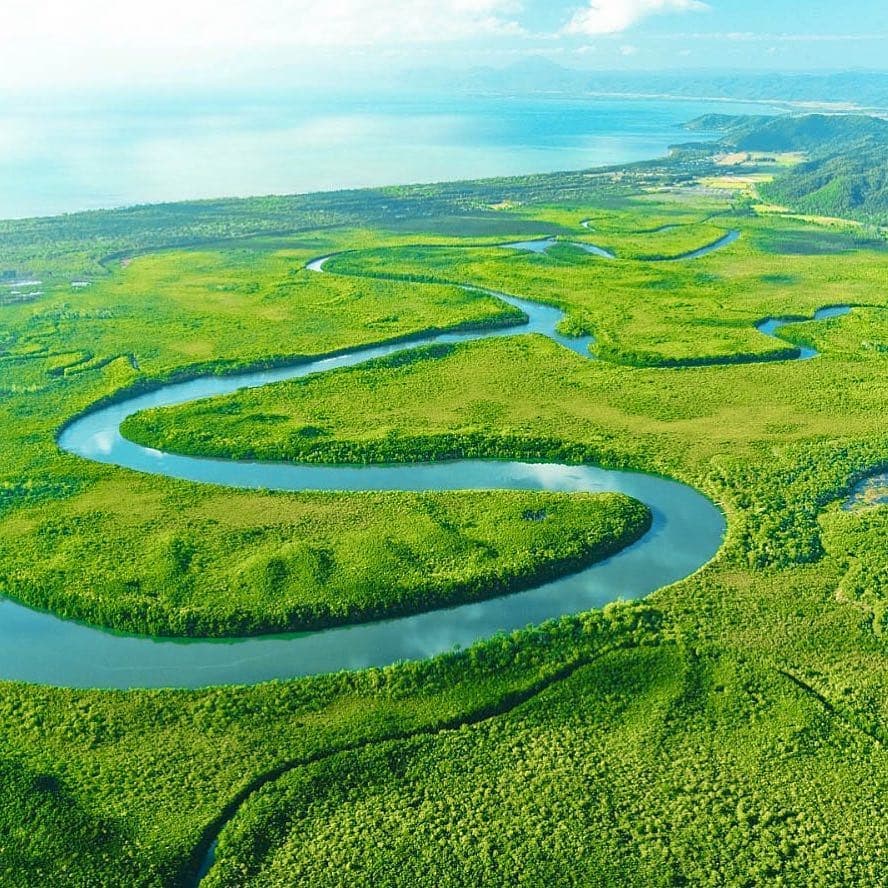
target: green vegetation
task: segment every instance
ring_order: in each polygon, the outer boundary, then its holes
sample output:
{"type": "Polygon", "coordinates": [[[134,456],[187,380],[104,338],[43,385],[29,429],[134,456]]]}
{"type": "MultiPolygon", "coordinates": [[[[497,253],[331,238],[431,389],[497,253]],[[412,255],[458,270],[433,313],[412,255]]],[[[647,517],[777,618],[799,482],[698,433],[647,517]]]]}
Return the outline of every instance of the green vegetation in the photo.
{"type": "Polygon", "coordinates": [[[341,621],[426,607],[519,586],[609,552],[647,527],[648,513],[626,498],[522,493],[398,494],[282,494],[207,488],[86,462],[59,451],[53,438],[66,421],[98,401],[169,379],[277,363],[428,331],[513,323],[517,314],[491,297],[455,286],[467,282],[560,306],[569,331],[595,333],[596,362],[534,335],[477,341],[132,417],[126,434],[160,448],[224,456],[362,462],[477,456],[592,462],[672,475],[707,492],[729,516],[726,544],[710,566],[642,603],[616,604],[424,662],[248,688],[112,693],[1,684],[0,882],[6,885],[188,886],[217,833],[220,848],[206,885],[363,884],[875,885],[882,879],[888,817],[888,723],[886,506],[864,499],[842,508],[858,480],[887,466],[888,322],[884,245],[872,233],[752,214],[747,203],[698,183],[714,166],[688,157],[629,170],[313,197],[175,206],[5,224],[0,268],[43,276],[45,293],[32,303],[0,305],[0,585],[28,602],[103,623],[169,633],[240,631],[341,621]],[[620,259],[606,262],[563,244],[538,257],[495,245],[544,234],[612,246],[620,259]],[[803,317],[834,303],[855,306],[847,317],[784,327],[785,346],[754,329],[767,315],[803,317]],[[733,228],[743,234],[731,247],[694,262],[652,262],[697,248],[733,228]],[[333,253],[328,275],[304,271],[307,259],[333,253]],[[821,352],[813,361],[792,361],[799,343],[821,352]],[[86,272],[93,285],[73,291],[69,282],[86,272]]]}
{"type": "Polygon", "coordinates": [[[884,161],[888,150],[888,121],[882,118],[860,115],[815,115],[793,117],[733,117],[722,115],[708,115],[692,123],[690,129],[725,131],[721,145],[728,150],[746,152],[801,152],[807,155],[805,161],[779,173],[773,181],[762,185],[760,191],[764,199],[791,207],[799,212],[834,217],[849,217],[880,225],[888,224],[888,170],[884,161]]]}
{"type": "Polygon", "coordinates": [[[2,524],[0,547],[6,593],[68,616],[145,634],[206,636],[243,635],[276,630],[317,629],[505,594],[599,560],[641,537],[649,527],[650,516],[643,504],[618,494],[580,495],[507,492],[460,494],[326,494],[280,496],[258,493],[215,492],[212,496],[196,495],[192,485],[164,485],[140,479],[130,484],[129,498],[120,501],[117,482],[100,483],[48,515],[43,504],[16,513],[2,524]]]}
{"type": "Polygon", "coordinates": [[[635,644],[653,637],[659,615],[647,609],[611,607],[605,614],[594,613],[547,628],[491,641],[470,651],[399,667],[246,688],[224,688],[193,692],[150,692],[108,693],[58,690],[6,683],[2,686],[0,731],[5,749],[1,772],[7,777],[0,815],[0,881],[7,886],[33,886],[51,884],[146,886],[191,884],[208,837],[237,797],[304,762],[325,757],[333,752],[453,726],[508,710],[553,683],[595,652],[635,644]]]}
{"type": "MultiPolygon", "coordinates": [[[[478,596],[478,583],[497,565],[506,577],[521,580],[564,559],[593,558],[600,539],[584,554],[570,542],[538,559],[547,565],[532,567],[526,548],[542,542],[543,526],[531,528],[500,562],[491,555],[483,565],[483,534],[462,570],[449,567],[449,591],[393,586],[386,602],[369,603],[363,588],[378,566],[352,557],[378,535],[385,519],[368,498],[355,498],[350,515],[356,526],[337,552],[323,541],[341,534],[346,514],[334,499],[300,500],[298,510],[264,494],[199,489],[87,463],[60,452],[52,439],[64,423],[88,405],[125,389],[194,373],[273,364],[374,341],[404,339],[440,328],[483,327],[514,322],[521,314],[495,300],[454,287],[428,287],[418,302],[407,286],[321,277],[302,270],[316,240],[299,249],[269,251],[263,244],[224,253],[191,252],[142,257],[108,279],[72,296],[67,289],[51,293],[37,306],[5,308],[5,353],[0,359],[0,416],[9,433],[0,480],[0,591],[67,616],[144,632],[225,634],[331,623],[355,615],[362,600],[368,614],[398,609],[412,593],[429,602],[451,601],[457,588],[478,596]],[[351,592],[323,602],[314,597],[318,576],[302,571],[287,598],[270,597],[253,584],[254,575],[273,559],[320,561],[334,585],[351,575],[351,592]],[[143,547],[146,533],[155,541],[143,547]]],[[[406,551],[420,530],[434,522],[425,505],[399,501],[406,520],[391,544],[406,551]]],[[[439,565],[472,548],[469,539],[448,538],[442,529],[439,565]]]]}
{"type": "Polygon", "coordinates": [[[853,791],[854,773],[870,757],[874,741],[824,717],[818,702],[800,697],[787,679],[769,680],[745,663],[668,646],[607,654],[502,718],[406,743],[388,743],[334,756],[284,776],[251,798],[221,843],[207,886],[365,885],[572,885],[877,884],[882,874],[876,862],[887,838],[881,802],[853,791]],[[855,842],[856,856],[841,852],[843,842],[855,842]]]}
{"type": "Polygon", "coordinates": [[[832,509],[823,516],[822,523],[825,549],[841,563],[845,571],[836,591],[837,600],[857,607],[871,619],[872,630],[883,639],[888,631],[888,572],[885,565],[884,544],[888,530],[888,511],[884,507],[848,511],[832,509]]]}

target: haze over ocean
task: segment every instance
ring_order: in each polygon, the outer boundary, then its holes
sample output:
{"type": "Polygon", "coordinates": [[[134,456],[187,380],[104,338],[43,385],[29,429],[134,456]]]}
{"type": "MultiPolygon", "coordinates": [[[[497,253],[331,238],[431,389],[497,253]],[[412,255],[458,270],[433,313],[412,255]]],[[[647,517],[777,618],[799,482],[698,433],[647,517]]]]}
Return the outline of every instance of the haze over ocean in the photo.
{"type": "Polygon", "coordinates": [[[565,170],[636,161],[664,155],[671,144],[701,137],[684,133],[678,125],[706,112],[767,113],[768,106],[709,101],[573,98],[562,96],[450,96],[430,94],[370,98],[257,92],[147,100],[118,97],[53,102],[52,109],[38,100],[7,103],[0,137],[0,218],[26,217],[172,200],[290,193],[565,170]]]}

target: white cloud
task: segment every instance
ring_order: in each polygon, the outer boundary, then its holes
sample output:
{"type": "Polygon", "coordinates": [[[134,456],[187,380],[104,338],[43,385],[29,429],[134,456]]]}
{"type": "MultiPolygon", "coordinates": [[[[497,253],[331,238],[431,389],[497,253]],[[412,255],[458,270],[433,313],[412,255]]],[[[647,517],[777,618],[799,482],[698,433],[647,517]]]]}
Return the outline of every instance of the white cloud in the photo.
{"type": "Polygon", "coordinates": [[[630,57],[636,55],[639,51],[638,46],[628,45],[624,45],[620,47],[620,54],[625,57],[630,57]]]}
{"type": "Polygon", "coordinates": [[[520,29],[512,16],[521,9],[516,0],[413,0],[408,4],[392,0],[153,0],[150,4],[121,0],[3,0],[2,31],[0,35],[0,49],[14,47],[24,41],[36,47],[43,40],[52,45],[119,46],[227,46],[236,47],[267,46],[368,45],[378,41],[437,42],[500,32],[513,33],[520,29]]]}
{"type": "Polygon", "coordinates": [[[667,33],[651,35],[652,39],[663,40],[703,40],[715,42],[787,42],[791,43],[866,42],[882,42],[888,40],[888,33],[876,32],[863,34],[859,33],[824,33],[818,34],[751,32],[727,32],[705,31],[706,32],[676,33],[667,33]]]}
{"type": "Polygon", "coordinates": [[[155,77],[184,72],[243,67],[254,61],[269,61],[277,54],[282,65],[303,62],[305,54],[322,51],[339,53],[342,60],[365,47],[377,53],[401,46],[428,45],[495,36],[520,36],[523,32],[518,20],[523,0],[334,0],[153,0],[149,3],[128,0],[0,0],[0,87],[103,80],[110,84],[148,70],[155,77]]]}
{"type": "Polygon", "coordinates": [[[723,36],[727,39],[736,41],[759,42],[766,42],[775,41],[792,43],[859,42],[883,41],[888,39],[888,34],[882,33],[860,34],[793,34],[747,33],[732,33],[725,35],[712,35],[716,38],[723,36]]]}
{"type": "Polygon", "coordinates": [[[655,14],[709,10],[709,5],[699,0],[591,0],[588,7],[577,11],[564,30],[564,33],[572,35],[593,36],[619,33],[626,30],[645,18],[655,14]]]}

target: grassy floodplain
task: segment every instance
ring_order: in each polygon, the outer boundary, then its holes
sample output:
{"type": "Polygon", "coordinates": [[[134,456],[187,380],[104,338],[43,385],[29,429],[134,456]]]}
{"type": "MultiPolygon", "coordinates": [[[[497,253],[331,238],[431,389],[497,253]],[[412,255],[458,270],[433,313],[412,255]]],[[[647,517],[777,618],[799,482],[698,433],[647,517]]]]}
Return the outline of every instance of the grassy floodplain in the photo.
{"type": "MultiPolygon", "coordinates": [[[[555,304],[566,311],[568,331],[595,334],[593,361],[537,336],[475,342],[132,418],[126,434],[159,448],[227,457],[369,462],[469,456],[586,461],[671,475],[704,490],[726,510],[730,530],[720,556],[704,570],[642,602],[610,606],[422,663],[248,688],[114,693],[1,685],[4,791],[0,822],[0,881],[12,885],[188,885],[223,823],[209,885],[374,884],[874,885],[884,873],[886,834],[886,507],[842,508],[855,480],[886,465],[888,254],[873,233],[751,213],[747,204],[695,184],[697,169],[645,167],[621,177],[565,175],[363,197],[347,195],[289,209],[257,202],[250,214],[240,203],[189,230],[186,209],[156,213],[129,243],[109,218],[101,250],[76,230],[50,241],[24,224],[0,264],[44,280],[39,300],[0,307],[3,451],[0,550],[2,588],[31,603],[108,625],[177,633],[296,625],[339,603],[351,619],[386,604],[368,574],[408,576],[424,542],[425,573],[457,564],[444,591],[455,600],[498,571],[520,580],[631,537],[647,516],[629,501],[541,494],[285,495],[204,488],[84,462],[58,450],[53,439],[65,422],[99,400],[182,376],[274,363],[426,331],[514,322],[516,314],[495,299],[457,287],[465,282],[555,304]],[[810,317],[818,307],[854,305],[847,317],[783,328],[784,345],[754,330],[768,316],[810,317]],[[654,262],[693,250],[735,228],[743,237],[729,248],[694,262],[654,262]],[[542,256],[504,250],[497,244],[552,233],[565,242],[542,256]],[[607,246],[619,259],[598,260],[567,245],[580,239],[607,246]],[[411,545],[382,552],[367,545],[382,528],[411,545]],[[308,259],[334,253],[326,275],[304,271],[308,259]],[[820,357],[795,362],[796,344],[814,346],[820,357]],[[542,509],[556,520],[526,521],[542,509]]],[[[406,585],[395,591],[399,608],[426,607],[428,587],[406,585]]]]}

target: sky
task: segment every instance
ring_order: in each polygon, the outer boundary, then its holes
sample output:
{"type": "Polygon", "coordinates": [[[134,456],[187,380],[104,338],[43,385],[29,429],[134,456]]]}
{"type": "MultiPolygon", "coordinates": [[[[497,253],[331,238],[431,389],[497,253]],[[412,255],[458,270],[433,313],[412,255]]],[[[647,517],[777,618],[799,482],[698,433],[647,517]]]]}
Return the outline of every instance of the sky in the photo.
{"type": "Polygon", "coordinates": [[[353,79],[363,72],[390,72],[422,67],[505,66],[527,58],[544,57],[570,68],[626,71],[686,68],[789,70],[885,69],[888,65],[888,2],[881,0],[691,0],[381,0],[49,0],[2,0],[0,11],[0,90],[9,93],[96,86],[119,88],[159,85],[193,85],[353,79]]]}

